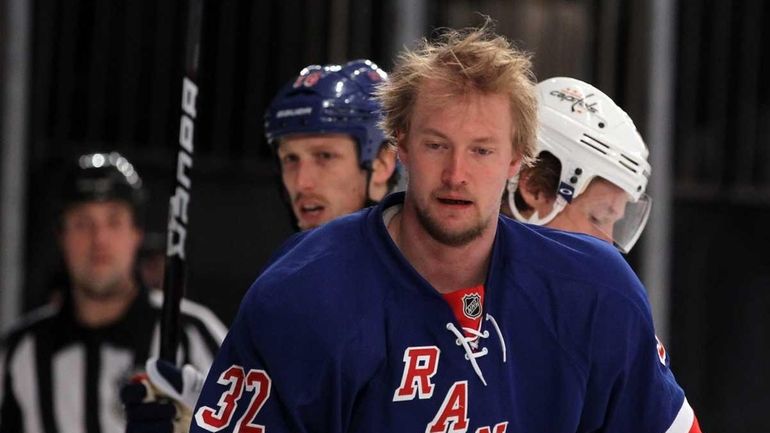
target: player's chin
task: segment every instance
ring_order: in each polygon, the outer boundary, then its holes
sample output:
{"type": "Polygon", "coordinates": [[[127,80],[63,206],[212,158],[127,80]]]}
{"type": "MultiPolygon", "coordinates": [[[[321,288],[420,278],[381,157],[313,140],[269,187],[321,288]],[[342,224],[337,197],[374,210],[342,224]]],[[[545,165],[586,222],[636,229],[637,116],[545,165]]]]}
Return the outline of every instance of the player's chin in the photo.
{"type": "Polygon", "coordinates": [[[455,227],[446,226],[442,227],[432,233],[433,237],[445,245],[452,247],[462,247],[467,245],[476,239],[480,237],[483,232],[483,227],[479,225],[465,225],[461,226],[453,226],[455,227]]]}
{"type": "Polygon", "coordinates": [[[315,228],[321,224],[301,219],[298,219],[298,221],[297,226],[298,226],[300,230],[307,230],[315,228]]]}
{"type": "Polygon", "coordinates": [[[305,230],[315,228],[327,222],[332,219],[328,214],[329,213],[324,211],[304,212],[297,212],[298,218],[298,225],[300,229],[305,230]]]}
{"type": "Polygon", "coordinates": [[[115,275],[110,275],[106,276],[100,275],[91,275],[88,279],[81,282],[78,287],[81,287],[81,293],[92,299],[106,299],[125,294],[127,291],[129,286],[120,283],[121,279],[115,275]]]}

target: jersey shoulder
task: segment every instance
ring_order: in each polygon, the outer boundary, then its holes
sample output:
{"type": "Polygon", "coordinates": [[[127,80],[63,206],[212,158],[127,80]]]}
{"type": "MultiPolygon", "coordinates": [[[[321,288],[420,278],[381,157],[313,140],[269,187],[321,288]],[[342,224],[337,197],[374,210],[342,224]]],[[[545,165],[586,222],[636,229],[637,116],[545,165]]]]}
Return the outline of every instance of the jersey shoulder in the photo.
{"type": "Polygon", "coordinates": [[[36,333],[52,324],[61,311],[61,305],[51,303],[37,308],[23,315],[18,321],[13,324],[6,334],[3,341],[9,342],[31,333],[36,333]]]}
{"type": "Polygon", "coordinates": [[[320,227],[310,230],[300,238],[293,240],[291,245],[265,269],[252,285],[244,298],[239,315],[248,316],[255,327],[269,326],[276,321],[311,327],[324,322],[324,329],[331,334],[337,332],[343,334],[354,331],[350,325],[352,320],[361,320],[372,324],[379,316],[386,293],[378,275],[384,273],[373,250],[373,243],[380,242],[366,226],[369,209],[334,220],[320,227]]]}
{"type": "Polygon", "coordinates": [[[367,277],[367,271],[376,262],[371,243],[375,241],[369,233],[364,212],[359,212],[332,221],[320,227],[310,230],[299,237],[290,239],[289,244],[281,248],[282,252],[272,262],[257,279],[250,290],[249,296],[274,298],[279,297],[295,297],[294,302],[303,302],[306,298],[310,303],[317,297],[324,297],[338,295],[344,297],[339,300],[343,304],[348,297],[346,292],[357,289],[355,283],[367,277]],[[296,299],[300,294],[304,296],[300,299],[296,299]],[[324,290],[319,295],[319,288],[324,290]]]}
{"type": "Polygon", "coordinates": [[[18,344],[27,337],[37,335],[46,334],[51,330],[57,326],[57,318],[61,310],[61,306],[57,304],[48,304],[31,311],[20,318],[0,340],[0,348],[6,357],[11,358],[13,355],[18,344]]]}
{"type": "Polygon", "coordinates": [[[516,289],[562,347],[581,368],[587,368],[595,345],[616,344],[633,336],[654,341],[654,329],[651,311],[644,287],[626,261],[614,247],[603,241],[589,236],[523,224],[512,221],[504,223],[503,235],[506,239],[502,254],[507,256],[506,281],[516,289]]]}
{"type": "Polygon", "coordinates": [[[542,281],[547,281],[552,287],[579,287],[578,296],[616,296],[642,307],[647,307],[646,293],[640,281],[625,259],[614,246],[593,236],[520,223],[506,218],[502,225],[505,239],[504,245],[505,251],[513,262],[520,265],[516,268],[524,274],[518,276],[526,280],[532,278],[542,281]]]}

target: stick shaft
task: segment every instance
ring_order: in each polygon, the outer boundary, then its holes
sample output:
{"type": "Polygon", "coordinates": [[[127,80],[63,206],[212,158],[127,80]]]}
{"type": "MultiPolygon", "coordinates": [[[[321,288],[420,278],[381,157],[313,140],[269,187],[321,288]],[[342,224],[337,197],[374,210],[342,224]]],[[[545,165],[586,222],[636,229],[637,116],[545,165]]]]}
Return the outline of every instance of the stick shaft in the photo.
{"type": "Polygon", "coordinates": [[[204,12],[204,0],[188,0],[184,55],[184,72],[182,80],[182,91],[179,130],[179,147],[177,155],[175,182],[169,204],[169,209],[165,273],[163,287],[164,298],[161,316],[160,349],[160,359],[176,363],[176,353],[181,334],[180,304],[185,291],[186,281],[186,245],[188,230],[188,209],[192,191],[191,186],[190,171],[193,165],[193,153],[195,141],[195,130],[197,115],[196,103],[198,94],[199,63],[204,12]]]}

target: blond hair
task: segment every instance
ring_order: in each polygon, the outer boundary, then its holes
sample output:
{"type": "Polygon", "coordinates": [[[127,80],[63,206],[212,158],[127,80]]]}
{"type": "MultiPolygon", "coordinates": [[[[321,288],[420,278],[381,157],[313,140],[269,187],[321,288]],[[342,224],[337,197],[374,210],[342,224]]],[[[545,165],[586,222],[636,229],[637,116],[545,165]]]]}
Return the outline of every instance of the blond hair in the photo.
{"type": "Polygon", "coordinates": [[[461,30],[445,29],[433,43],[424,38],[416,50],[407,49],[399,55],[394,68],[387,81],[378,90],[377,95],[382,104],[384,115],[381,126],[393,144],[399,133],[407,133],[412,112],[421,85],[428,79],[441,81],[452,95],[461,95],[473,92],[508,95],[514,127],[512,144],[514,152],[522,157],[525,164],[529,164],[534,158],[537,126],[537,101],[535,93],[535,82],[531,67],[530,55],[518,49],[503,37],[494,33],[488,19],[482,27],[461,30]]]}

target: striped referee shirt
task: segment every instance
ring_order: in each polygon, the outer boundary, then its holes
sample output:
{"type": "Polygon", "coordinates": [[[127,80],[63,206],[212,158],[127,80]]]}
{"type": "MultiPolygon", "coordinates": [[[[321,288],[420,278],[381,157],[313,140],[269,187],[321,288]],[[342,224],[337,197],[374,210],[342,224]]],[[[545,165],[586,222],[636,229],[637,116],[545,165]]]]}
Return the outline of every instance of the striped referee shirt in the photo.
{"type": "MultiPolygon", "coordinates": [[[[62,307],[44,307],[29,314],[8,336],[0,354],[0,433],[121,433],[125,431],[125,416],[119,397],[119,389],[133,374],[143,370],[146,358],[158,355],[159,341],[159,323],[162,301],[160,293],[150,293],[144,288],[119,323],[97,329],[84,328],[75,321],[71,304],[65,300],[62,307]]],[[[201,371],[207,371],[227,330],[209,309],[189,301],[183,301],[181,311],[182,331],[178,359],[193,365],[201,371]]]]}

